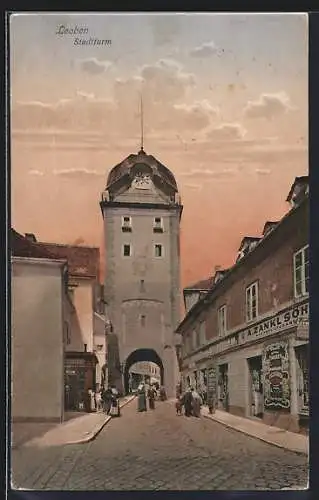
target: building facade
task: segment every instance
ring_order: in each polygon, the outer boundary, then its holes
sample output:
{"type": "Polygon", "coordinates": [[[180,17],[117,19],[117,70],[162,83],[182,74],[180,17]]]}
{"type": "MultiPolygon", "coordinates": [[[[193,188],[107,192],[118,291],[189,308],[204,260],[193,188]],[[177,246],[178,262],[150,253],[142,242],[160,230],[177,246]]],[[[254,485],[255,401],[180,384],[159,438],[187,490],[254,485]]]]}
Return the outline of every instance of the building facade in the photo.
{"type": "Polygon", "coordinates": [[[66,260],[52,258],[51,254],[35,246],[18,233],[11,230],[11,367],[12,382],[11,387],[11,411],[12,421],[52,421],[61,422],[64,417],[64,355],[66,340],[66,334],[65,325],[69,323],[72,306],[67,288],[67,264],[66,260]]]}
{"type": "Polygon", "coordinates": [[[215,407],[241,416],[262,418],[266,423],[294,431],[307,427],[309,412],[308,360],[309,338],[309,301],[308,212],[309,208],[308,193],[308,177],[295,179],[287,200],[292,206],[289,212],[278,222],[266,222],[261,238],[245,237],[241,243],[235,265],[218,278],[206,295],[193,305],[177,329],[177,333],[181,336],[181,357],[182,377],[184,384],[205,385],[215,407]]]}
{"type": "Polygon", "coordinates": [[[104,317],[101,305],[98,301],[100,258],[99,248],[93,247],[51,243],[37,241],[37,247],[67,260],[68,264],[68,288],[73,307],[69,326],[65,325],[68,329],[65,350],[65,408],[70,411],[89,410],[89,404],[88,391],[101,387],[102,369],[106,362],[106,334],[104,317]]]}
{"type": "Polygon", "coordinates": [[[145,153],[143,149],[137,154],[132,154],[111,170],[100,204],[104,222],[106,257],[105,299],[112,328],[112,334],[108,345],[109,379],[122,392],[128,392],[129,369],[131,365],[139,361],[152,361],[161,366],[161,374],[168,393],[173,394],[178,370],[174,341],[174,331],[180,320],[180,221],[182,210],[176,182],[172,173],[154,157],[145,153]]]}
{"type": "MultiPolygon", "coordinates": [[[[99,267],[100,259],[99,248],[39,242],[33,234],[29,233],[24,236],[13,230],[11,231],[13,262],[13,273],[12,278],[14,294],[13,325],[19,325],[23,319],[23,296],[15,285],[17,283],[27,283],[32,269],[34,274],[34,283],[29,278],[29,297],[34,296],[32,313],[35,327],[28,337],[20,336],[18,327],[13,328],[13,343],[14,353],[13,357],[16,361],[13,366],[14,393],[18,394],[19,374],[23,368],[19,359],[19,352],[23,352],[22,345],[31,346],[31,340],[38,330],[42,332],[36,338],[37,348],[32,351],[24,368],[30,371],[30,364],[36,364],[38,354],[47,348],[52,325],[56,336],[56,346],[59,346],[60,325],[62,329],[62,350],[59,354],[59,359],[51,357],[56,366],[63,364],[63,382],[54,376],[55,381],[62,391],[64,411],[89,411],[88,391],[99,389],[105,382],[107,374],[107,321],[105,317],[104,303],[101,299],[101,287],[99,283],[99,267]],[[45,270],[60,262],[64,264],[63,272],[65,288],[59,294],[52,287],[53,299],[44,303],[38,284],[46,278],[45,270]],[[56,312],[58,324],[45,316],[52,302],[52,316],[56,302],[62,310],[62,314],[56,312]]],[[[53,382],[51,371],[46,371],[48,388],[53,382]]],[[[24,397],[29,397],[27,390],[24,397]]],[[[17,401],[22,399],[14,396],[17,401]]]]}
{"type": "Polygon", "coordinates": [[[129,391],[136,390],[140,382],[144,382],[150,384],[155,384],[159,387],[161,382],[161,377],[160,368],[154,363],[146,361],[142,361],[136,363],[132,365],[129,371],[129,391]]]}

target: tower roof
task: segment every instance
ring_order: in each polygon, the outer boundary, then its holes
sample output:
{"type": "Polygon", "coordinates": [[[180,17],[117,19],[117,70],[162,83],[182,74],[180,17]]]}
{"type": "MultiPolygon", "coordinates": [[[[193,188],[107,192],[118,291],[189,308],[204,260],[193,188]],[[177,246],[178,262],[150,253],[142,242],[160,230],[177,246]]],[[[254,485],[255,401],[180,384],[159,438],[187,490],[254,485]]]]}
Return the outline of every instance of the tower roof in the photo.
{"type": "Polygon", "coordinates": [[[125,176],[132,177],[132,168],[139,164],[145,164],[152,170],[153,176],[158,178],[162,181],[169,185],[176,191],[178,190],[176,181],[174,176],[171,171],[160,162],[153,156],[146,153],[143,148],[136,154],[131,154],[121,162],[114,167],[113,167],[108,176],[107,181],[107,188],[111,187],[112,185],[116,183],[125,176]]]}

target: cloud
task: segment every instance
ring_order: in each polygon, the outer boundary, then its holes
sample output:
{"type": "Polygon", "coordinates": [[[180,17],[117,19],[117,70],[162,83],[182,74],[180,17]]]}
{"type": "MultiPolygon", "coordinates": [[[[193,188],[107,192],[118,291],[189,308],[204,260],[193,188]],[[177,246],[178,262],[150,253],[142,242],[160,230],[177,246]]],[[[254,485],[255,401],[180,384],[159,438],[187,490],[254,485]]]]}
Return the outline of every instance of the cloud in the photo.
{"type": "Polygon", "coordinates": [[[219,179],[226,178],[233,176],[237,173],[237,170],[229,168],[225,168],[225,169],[218,170],[200,169],[193,169],[186,172],[181,173],[182,177],[196,178],[208,180],[211,178],[216,179],[221,178],[219,179]]]}
{"type": "Polygon", "coordinates": [[[244,109],[244,115],[248,118],[261,118],[272,119],[273,117],[281,115],[291,110],[296,109],[291,105],[289,96],[284,92],[278,92],[280,93],[268,94],[261,94],[258,100],[253,101],[249,101],[244,109]]]}
{"type": "Polygon", "coordinates": [[[257,175],[265,176],[263,175],[269,175],[271,172],[271,170],[264,168],[258,168],[254,170],[257,175]]]}
{"type": "Polygon", "coordinates": [[[30,101],[26,102],[19,101],[14,104],[12,110],[12,124],[14,129],[26,130],[31,129],[50,130],[71,130],[75,131],[84,130],[90,130],[94,129],[99,130],[104,127],[105,129],[109,126],[111,114],[115,112],[115,108],[114,104],[111,100],[96,98],[94,94],[89,94],[78,90],[75,96],[71,98],[61,99],[55,102],[30,101]]]}
{"type": "Polygon", "coordinates": [[[177,103],[183,101],[186,95],[188,90],[196,85],[196,79],[194,74],[185,72],[182,65],[179,62],[172,59],[161,59],[153,65],[145,65],[141,67],[137,76],[141,78],[141,81],[143,93],[149,101],[157,103],[177,103]]]}
{"type": "Polygon", "coordinates": [[[184,184],[183,183],[183,187],[187,189],[199,191],[202,190],[203,186],[202,184],[188,183],[184,184]]]}
{"type": "Polygon", "coordinates": [[[104,176],[107,174],[100,172],[98,172],[94,170],[89,170],[82,168],[73,168],[69,169],[59,170],[54,170],[53,174],[57,176],[59,176],[70,179],[87,179],[97,177],[104,176]]]}
{"type": "Polygon", "coordinates": [[[215,127],[210,128],[206,132],[206,138],[209,139],[220,141],[238,140],[242,140],[246,134],[246,130],[241,124],[237,123],[225,123],[215,127]]]}
{"type": "Polygon", "coordinates": [[[209,42],[206,42],[201,45],[190,50],[189,53],[192,57],[197,57],[199,58],[204,57],[208,57],[212,55],[217,53],[218,49],[213,41],[209,42]]]}
{"type": "Polygon", "coordinates": [[[29,175],[38,176],[43,176],[44,174],[44,173],[38,170],[29,170],[28,173],[29,175]]]}
{"type": "Polygon", "coordinates": [[[77,63],[80,68],[85,72],[94,75],[102,74],[102,73],[106,72],[112,67],[113,63],[109,61],[101,61],[94,57],[90,58],[77,60],[77,63]]]}

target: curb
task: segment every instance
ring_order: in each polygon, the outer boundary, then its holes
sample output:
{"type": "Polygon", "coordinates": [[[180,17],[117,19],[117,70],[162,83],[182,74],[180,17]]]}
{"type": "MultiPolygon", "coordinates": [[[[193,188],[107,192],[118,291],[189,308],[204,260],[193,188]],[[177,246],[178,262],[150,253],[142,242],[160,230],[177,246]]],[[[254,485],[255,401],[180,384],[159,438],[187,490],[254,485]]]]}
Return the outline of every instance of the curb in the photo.
{"type": "MultiPolygon", "coordinates": [[[[65,444],[65,445],[69,445],[84,444],[93,441],[102,430],[105,426],[112,418],[112,416],[107,416],[102,424],[99,425],[97,429],[90,433],[88,437],[80,439],[81,440],[71,441],[65,444]]],[[[120,404],[120,410],[124,407],[129,403],[135,399],[135,395],[128,399],[126,400],[121,403],[120,404]]]]}
{"type": "Polygon", "coordinates": [[[244,430],[239,429],[228,424],[220,421],[216,419],[210,415],[207,415],[203,414],[203,417],[212,420],[217,423],[224,426],[237,432],[242,433],[248,436],[259,440],[266,443],[274,446],[281,449],[292,452],[296,454],[304,456],[308,456],[310,452],[306,452],[289,448],[286,447],[278,443],[274,443],[274,442],[262,437],[250,434],[250,433],[244,430]]]}

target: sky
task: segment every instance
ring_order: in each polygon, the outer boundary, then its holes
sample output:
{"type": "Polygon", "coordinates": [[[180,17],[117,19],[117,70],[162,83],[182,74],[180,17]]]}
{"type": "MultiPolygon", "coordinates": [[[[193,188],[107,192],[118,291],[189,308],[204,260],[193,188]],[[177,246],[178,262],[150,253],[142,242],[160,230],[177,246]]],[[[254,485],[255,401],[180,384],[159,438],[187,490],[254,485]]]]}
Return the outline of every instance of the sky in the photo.
{"type": "Polygon", "coordinates": [[[165,164],[175,175],[184,207],[181,225],[181,281],[183,286],[212,275],[216,266],[228,267],[234,264],[241,239],[245,236],[260,236],[265,222],[279,220],[289,209],[285,201],[294,177],[308,174],[308,22],[306,14],[179,14],[42,13],[11,15],[10,27],[11,153],[11,225],[21,233],[32,232],[41,241],[100,246],[103,253],[103,223],[99,202],[109,171],[131,153],[137,153],[140,148],[140,92],[143,96],[144,118],[144,149],[165,164]],[[87,33],[72,35],[66,31],[80,27],[87,33]],[[97,39],[101,44],[85,45],[78,42],[97,39]]]}

